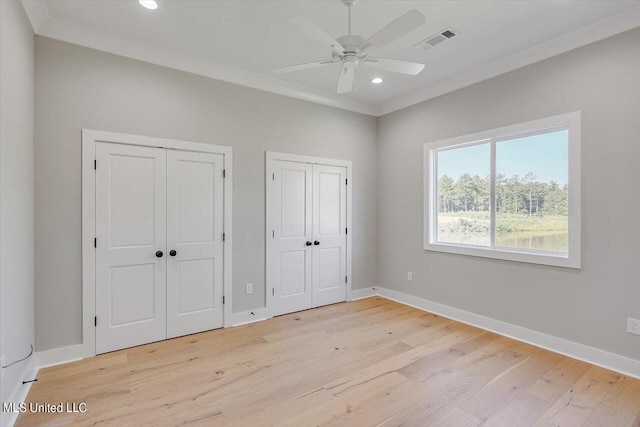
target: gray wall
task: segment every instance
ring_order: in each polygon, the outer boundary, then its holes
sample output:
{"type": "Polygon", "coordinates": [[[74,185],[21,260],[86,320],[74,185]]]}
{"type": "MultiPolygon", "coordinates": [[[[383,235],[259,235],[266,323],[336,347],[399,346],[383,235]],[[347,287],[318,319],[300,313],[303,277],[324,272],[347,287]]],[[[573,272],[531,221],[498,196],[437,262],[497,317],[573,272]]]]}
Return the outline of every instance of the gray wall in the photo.
{"type": "Polygon", "coordinates": [[[640,360],[640,337],[625,333],[627,316],[640,317],[640,129],[640,29],[636,29],[382,117],[378,122],[378,216],[378,279],[380,285],[430,300],[640,360]],[[423,183],[422,151],[424,143],[578,110],[582,111],[582,270],[573,270],[423,251],[423,183]],[[414,273],[413,283],[405,281],[408,270],[414,273]]]}
{"type": "MultiPolygon", "coordinates": [[[[27,356],[34,341],[34,129],[34,35],[21,3],[13,1],[0,1],[0,349],[0,353],[6,356],[6,364],[27,356]]],[[[11,392],[20,384],[24,370],[30,361],[26,360],[7,368],[1,386],[0,401],[8,402],[11,392]]]]}
{"type": "Polygon", "coordinates": [[[269,150],[353,160],[353,212],[353,288],[373,286],[376,282],[374,264],[376,245],[376,122],[375,118],[254,90],[36,36],[36,340],[38,351],[80,343],[82,335],[81,310],[81,129],[86,128],[229,145],[234,148],[234,192],[233,311],[242,311],[264,306],[264,152],[269,150]],[[244,283],[254,283],[254,295],[244,296],[244,283]]]}
{"type": "Polygon", "coordinates": [[[640,172],[640,30],[634,30],[379,118],[374,118],[286,98],[39,37],[36,41],[36,335],[38,351],[81,342],[80,175],[80,129],[88,128],[224,144],[234,146],[234,312],[263,306],[264,297],[264,150],[272,150],[347,159],[354,161],[354,288],[379,285],[640,360],[640,338],[624,332],[626,316],[640,317],[640,200],[637,196],[640,172]],[[578,110],[583,111],[582,178],[582,271],[422,251],[422,143],[578,110]],[[256,293],[248,298],[243,292],[246,281],[256,284],[256,293]],[[414,272],[414,282],[406,283],[406,271],[414,272]]]}

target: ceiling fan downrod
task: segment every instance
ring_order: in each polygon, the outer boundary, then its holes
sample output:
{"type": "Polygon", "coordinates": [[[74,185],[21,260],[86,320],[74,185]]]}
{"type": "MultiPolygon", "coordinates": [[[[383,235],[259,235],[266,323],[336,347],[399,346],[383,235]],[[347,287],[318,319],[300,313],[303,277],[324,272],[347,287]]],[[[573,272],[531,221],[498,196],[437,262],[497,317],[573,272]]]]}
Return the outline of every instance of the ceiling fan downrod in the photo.
{"type": "Polygon", "coordinates": [[[349,36],[352,35],[351,14],[351,8],[355,5],[357,0],[341,0],[344,5],[347,6],[348,14],[348,31],[347,33],[349,36]]]}

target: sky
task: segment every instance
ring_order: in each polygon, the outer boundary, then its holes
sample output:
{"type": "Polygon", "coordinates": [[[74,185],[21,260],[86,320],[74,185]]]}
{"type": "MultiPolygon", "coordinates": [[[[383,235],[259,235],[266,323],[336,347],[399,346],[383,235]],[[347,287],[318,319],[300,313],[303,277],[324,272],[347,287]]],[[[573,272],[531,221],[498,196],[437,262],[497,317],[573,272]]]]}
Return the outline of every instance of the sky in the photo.
{"type": "MultiPolygon", "coordinates": [[[[568,130],[564,130],[544,134],[504,141],[496,143],[496,172],[509,178],[516,174],[522,177],[531,171],[537,178],[537,182],[549,182],[553,180],[562,186],[568,182],[568,130]]],[[[489,175],[490,165],[490,144],[486,143],[455,149],[438,151],[438,178],[447,175],[455,180],[465,173],[485,177],[489,175]]]]}

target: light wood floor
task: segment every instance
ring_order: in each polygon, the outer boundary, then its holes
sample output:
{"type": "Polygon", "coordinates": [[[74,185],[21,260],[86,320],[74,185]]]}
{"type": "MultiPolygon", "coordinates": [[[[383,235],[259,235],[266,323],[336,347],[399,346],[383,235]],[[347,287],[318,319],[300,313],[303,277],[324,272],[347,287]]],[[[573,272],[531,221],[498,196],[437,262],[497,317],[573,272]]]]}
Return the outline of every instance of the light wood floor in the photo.
{"type": "Polygon", "coordinates": [[[87,402],[86,414],[21,414],[17,426],[97,425],[140,426],[206,425],[261,426],[452,426],[602,426],[611,427],[640,426],[640,381],[529,345],[374,296],[368,299],[315,309],[237,328],[223,329],[128,349],[41,371],[28,401],[47,402],[87,402]]]}

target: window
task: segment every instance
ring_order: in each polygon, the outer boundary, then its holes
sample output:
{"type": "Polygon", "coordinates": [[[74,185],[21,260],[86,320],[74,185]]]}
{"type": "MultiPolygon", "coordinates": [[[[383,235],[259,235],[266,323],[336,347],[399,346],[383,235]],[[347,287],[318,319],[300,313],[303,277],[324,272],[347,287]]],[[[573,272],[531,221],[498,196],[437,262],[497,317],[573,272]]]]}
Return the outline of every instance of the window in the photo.
{"type": "Polygon", "coordinates": [[[437,251],[565,267],[580,268],[580,113],[576,112],[436,142],[425,144],[425,250],[437,251]]]}

